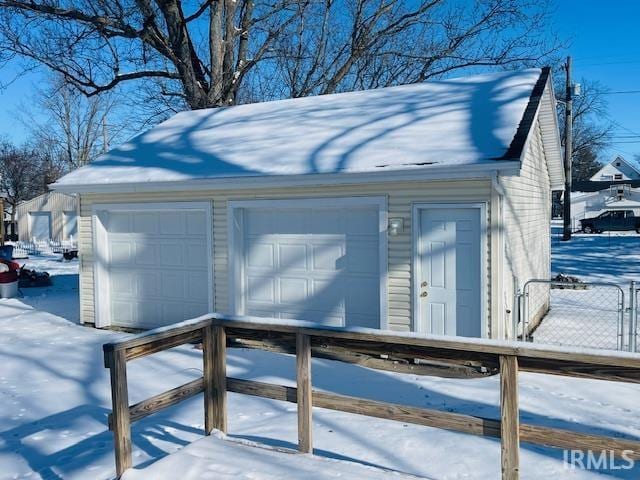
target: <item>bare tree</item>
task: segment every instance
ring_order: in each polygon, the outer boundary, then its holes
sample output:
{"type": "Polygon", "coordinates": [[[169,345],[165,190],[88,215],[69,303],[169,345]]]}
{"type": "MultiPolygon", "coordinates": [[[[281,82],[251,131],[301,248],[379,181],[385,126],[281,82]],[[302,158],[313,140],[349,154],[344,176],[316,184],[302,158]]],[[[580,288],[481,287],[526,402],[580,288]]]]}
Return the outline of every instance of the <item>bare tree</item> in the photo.
{"type": "Polygon", "coordinates": [[[16,206],[21,202],[46,191],[47,176],[49,168],[46,160],[41,153],[30,147],[17,147],[7,141],[0,141],[0,189],[3,193],[7,203],[10,208],[11,222],[15,223],[16,206]]]}
{"type": "Polygon", "coordinates": [[[76,88],[57,74],[45,87],[37,90],[29,102],[22,105],[20,116],[38,144],[38,149],[47,153],[54,163],[63,163],[66,169],[74,169],[88,163],[120,137],[123,132],[123,127],[116,115],[116,102],[113,95],[108,92],[88,98],[78,92],[76,88]]]}
{"type": "Polygon", "coordinates": [[[547,0],[479,0],[472,2],[442,0],[199,0],[0,0],[0,50],[56,71],[86,95],[93,96],[131,82],[143,82],[156,99],[159,93],[173,108],[202,108],[270,98],[311,95],[411,82],[445,75],[460,68],[498,66],[504,67],[537,64],[558,46],[555,40],[548,42],[547,0]]]}
{"type": "MultiPolygon", "coordinates": [[[[598,83],[582,79],[581,88],[581,94],[573,98],[573,135],[572,158],[572,177],[574,181],[588,180],[601,166],[597,159],[598,155],[610,144],[613,130],[613,124],[609,118],[607,104],[605,97],[607,91],[605,87],[598,83]]],[[[563,132],[566,127],[563,106],[559,104],[558,109],[561,128],[563,132]]],[[[555,92],[563,92],[565,87],[557,87],[555,92]]],[[[563,145],[565,136],[562,136],[563,145]]]]}

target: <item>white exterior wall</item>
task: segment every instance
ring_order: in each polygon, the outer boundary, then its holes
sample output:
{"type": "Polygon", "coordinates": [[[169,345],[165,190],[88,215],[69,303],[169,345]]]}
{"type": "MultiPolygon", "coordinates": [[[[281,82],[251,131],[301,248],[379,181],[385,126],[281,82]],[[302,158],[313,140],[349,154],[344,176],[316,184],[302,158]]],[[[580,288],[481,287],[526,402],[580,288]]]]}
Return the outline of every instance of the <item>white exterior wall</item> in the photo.
{"type": "Polygon", "coordinates": [[[623,160],[619,160],[616,158],[606,165],[594,175],[591,178],[592,181],[603,181],[626,180],[635,180],[640,179],[640,174],[623,160]],[[616,174],[622,175],[622,178],[618,179],[614,178],[616,174]],[[620,163],[619,167],[616,163],[620,163]]]}
{"type": "MultiPolygon", "coordinates": [[[[504,191],[503,206],[505,241],[505,273],[503,282],[505,295],[504,305],[512,305],[514,281],[521,287],[528,279],[549,279],[551,274],[550,270],[551,250],[550,222],[551,218],[551,189],[539,124],[536,122],[524,156],[519,177],[506,177],[499,179],[504,191]]],[[[509,310],[514,311],[512,306],[509,310]]]]}
{"type": "Polygon", "coordinates": [[[59,192],[48,192],[16,206],[16,217],[19,239],[22,241],[31,241],[31,231],[30,212],[51,212],[51,234],[52,240],[60,241],[65,240],[64,223],[64,212],[77,212],[77,203],[76,196],[64,194],[59,192]]]}
{"type": "MultiPolygon", "coordinates": [[[[213,201],[213,213],[215,311],[227,313],[229,304],[227,202],[231,200],[272,199],[362,196],[383,196],[387,198],[389,218],[404,218],[404,230],[402,234],[388,237],[388,319],[390,328],[402,331],[412,330],[412,220],[411,215],[413,203],[437,202],[487,202],[487,213],[491,216],[491,180],[484,180],[421,182],[407,182],[388,184],[324,187],[315,187],[229,191],[141,193],[133,194],[83,194],[80,199],[80,209],[81,215],[79,219],[81,276],[81,318],[83,322],[94,323],[92,222],[92,205],[100,203],[127,203],[181,201],[213,201]]],[[[494,285],[490,280],[490,253],[492,241],[487,240],[487,285],[494,285]]],[[[490,291],[488,287],[486,304],[491,311],[490,291]]]]}

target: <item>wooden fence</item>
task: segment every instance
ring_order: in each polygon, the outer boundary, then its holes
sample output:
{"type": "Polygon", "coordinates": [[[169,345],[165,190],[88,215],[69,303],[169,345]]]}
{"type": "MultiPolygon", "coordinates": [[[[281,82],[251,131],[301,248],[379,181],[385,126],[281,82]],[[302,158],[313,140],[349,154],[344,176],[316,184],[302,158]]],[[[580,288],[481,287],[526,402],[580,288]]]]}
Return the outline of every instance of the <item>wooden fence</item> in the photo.
{"type": "Polygon", "coordinates": [[[131,467],[131,423],[204,392],[205,435],[216,429],[227,433],[227,391],[295,403],[298,414],[298,443],[300,452],[313,452],[312,407],[316,407],[497,438],[501,440],[502,479],[517,479],[519,475],[519,443],[524,442],[566,449],[612,451],[617,456],[640,458],[640,441],[595,435],[519,422],[518,389],[518,372],[522,371],[623,382],[640,383],[640,356],[566,352],[558,350],[545,350],[527,345],[503,345],[486,341],[443,340],[374,331],[356,332],[343,329],[267,321],[259,323],[245,318],[228,318],[216,314],[156,330],[104,345],[105,367],[110,369],[113,411],[109,418],[109,426],[114,435],[117,476],[131,467]],[[454,369],[469,369],[480,374],[500,373],[500,420],[431,409],[414,407],[316,391],[312,387],[311,356],[366,365],[371,368],[429,374],[449,371],[444,366],[449,365],[454,369]],[[126,365],[128,361],[192,342],[203,342],[203,376],[188,383],[129,406],[126,365]],[[297,369],[297,387],[292,387],[226,377],[226,348],[239,346],[295,354],[297,369]]]}

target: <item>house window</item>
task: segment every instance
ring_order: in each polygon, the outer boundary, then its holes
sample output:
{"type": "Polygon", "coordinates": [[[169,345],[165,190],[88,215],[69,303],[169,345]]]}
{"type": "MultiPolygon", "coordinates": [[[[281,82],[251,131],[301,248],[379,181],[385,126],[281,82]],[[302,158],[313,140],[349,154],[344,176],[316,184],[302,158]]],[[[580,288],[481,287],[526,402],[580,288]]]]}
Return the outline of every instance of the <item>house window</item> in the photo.
{"type": "Polygon", "coordinates": [[[614,177],[615,180],[621,180],[623,179],[623,175],[621,174],[615,174],[614,177]]]}
{"type": "Polygon", "coordinates": [[[621,161],[620,163],[619,161],[615,163],[616,168],[617,167],[621,166],[621,161]]]}

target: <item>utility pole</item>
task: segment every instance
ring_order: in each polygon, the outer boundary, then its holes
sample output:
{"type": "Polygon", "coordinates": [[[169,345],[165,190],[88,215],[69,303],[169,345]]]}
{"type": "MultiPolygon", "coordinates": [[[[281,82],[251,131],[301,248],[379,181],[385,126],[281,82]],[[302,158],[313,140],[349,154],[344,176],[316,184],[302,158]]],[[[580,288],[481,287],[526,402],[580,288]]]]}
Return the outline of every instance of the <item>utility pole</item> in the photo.
{"type": "Polygon", "coordinates": [[[571,216],[572,158],[572,124],[573,120],[572,107],[572,89],[571,74],[572,58],[568,56],[565,66],[566,75],[565,110],[565,135],[564,144],[565,149],[564,156],[564,166],[565,182],[563,204],[563,235],[562,240],[565,241],[571,240],[572,231],[571,216]]]}

